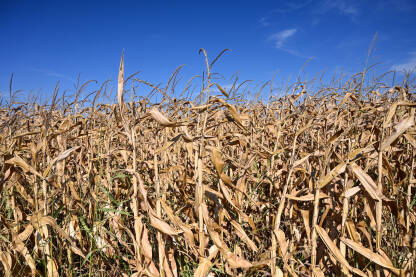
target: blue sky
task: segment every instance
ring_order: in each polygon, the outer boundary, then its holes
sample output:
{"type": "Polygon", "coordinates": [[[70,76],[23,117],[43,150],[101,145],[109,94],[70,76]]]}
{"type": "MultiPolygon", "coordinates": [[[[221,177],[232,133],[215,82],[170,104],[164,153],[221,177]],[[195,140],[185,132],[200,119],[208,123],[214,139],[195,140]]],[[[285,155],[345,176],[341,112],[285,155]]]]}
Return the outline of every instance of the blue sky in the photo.
{"type": "Polygon", "coordinates": [[[219,82],[227,87],[233,74],[239,72],[241,81],[249,78],[257,83],[269,80],[277,70],[277,82],[284,82],[291,76],[295,77],[308,59],[303,76],[310,79],[315,73],[326,72],[330,77],[336,70],[354,74],[363,68],[369,46],[376,32],[378,32],[371,63],[381,63],[377,67],[378,72],[394,69],[401,70],[416,67],[416,2],[411,0],[354,1],[339,0],[255,1],[37,1],[1,0],[0,5],[0,94],[8,93],[10,75],[14,73],[14,89],[24,89],[23,96],[31,91],[47,96],[51,94],[57,81],[61,81],[61,89],[73,90],[75,81],[79,73],[82,81],[93,79],[100,83],[108,79],[116,80],[121,51],[125,50],[126,75],[140,70],[139,78],[155,83],[166,83],[171,73],[180,65],[186,64],[180,75],[184,84],[191,76],[202,73],[205,59],[197,51],[204,47],[212,60],[222,49],[228,48],[232,50],[224,55],[214,67],[214,71],[223,74],[226,80],[219,82]]]}

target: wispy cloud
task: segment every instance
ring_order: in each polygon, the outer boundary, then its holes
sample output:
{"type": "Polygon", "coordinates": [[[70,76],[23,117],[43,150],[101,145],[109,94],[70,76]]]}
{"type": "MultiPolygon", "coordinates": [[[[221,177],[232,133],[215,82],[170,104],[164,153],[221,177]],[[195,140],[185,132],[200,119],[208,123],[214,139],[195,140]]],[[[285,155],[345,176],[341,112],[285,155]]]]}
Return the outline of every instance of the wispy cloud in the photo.
{"type": "Polygon", "coordinates": [[[287,29],[271,35],[269,36],[268,40],[274,41],[275,45],[275,47],[280,49],[281,48],[284,46],[285,42],[297,32],[297,29],[295,28],[291,28],[293,29],[287,29]]]}
{"type": "Polygon", "coordinates": [[[296,50],[283,47],[281,48],[279,48],[279,49],[292,55],[300,58],[311,60],[316,59],[316,57],[314,56],[308,56],[304,55],[298,51],[296,50]]]}
{"type": "Polygon", "coordinates": [[[359,15],[359,10],[357,6],[348,2],[344,0],[325,0],[320,3],[318,10],[318,13],[324,14],[332,10],[335,10],[344,15],[355,17],[359,15]]]}
{"type": "Polygon", "coordinates": [[[283,16],[289,16],[288,14],[296,13],[297,17],[301,11],[302,14],[306,12],[307,14],[308,10],[309,9],[303,9],[307,6],[311,3],[312,3],[312,0],[294,0],[290,1],[286,1],[279,4],[279,8],[273,9],[268,11],[268,12],[265,16],[261,17],[259,21],[261,26],[263,27],[267,27],[271,25],[273,25],[274,21],[277,19],[277,20],[283,16]],[[276,15],[276,14],[278,14],[277,18],[276,15]]]}
{"type": "Polygon", "coordinates": [[[264,27],[270,26],[269,17],[267,16],[263,16],[265,17],[261,17],[259,21],[261,26],[264,27]]]}
{"type": "Polygon", "coordinates": [[[311,3],[313,1],[311,0],[306,0],[304,1],[297,1],[299,2],[294,1],[290,1],[284,2],[284,6],[280,8],[273,11],[275,12],[282,13],[292,12],[297,11],[305,7],[311,3]]]}
{"type": "Polygon", "coordinates": [[[382,10],[386,11],[387,10],[391,11],[391,9],[398,10],[396,11],[411,13],[412,11],[413,13],[416,8],[416,6],[413,0],[380,0],[382,1],[377,1],[377,3],[374,7],[378,10],[382,10]]]}
{"type": "Polygon", "coordinates": [[[60,79],[65,79],[75,83],[76,81],[75,79],[68,76],[64,74],[58,73],[54,71],[41,69],[37,68],[31,68],[32,71],[44,74],[45,76],[56,77],[60,79]]]}
{"type": "Polygon", "coordinates": [[[413,51],[409,53],[409,59],[403,63],[399,64],[396,64],[391,67],[391,70],[401,71],[405,71],[416,70],[416,51],[413,51]]]}
{"type": "Polygon", "coordinates": [[[296,28],[292,28],[290,29],[286,29],[279,32],[273,34],[268,37],[268,40],[274,42],[276,48],[283,51],[288,53],[297,57],[308,59],[315,59],[315,57],[311,56],[306,56],[302,54],[298,51],[294,49],[289,48],[285,45],[288,39],[296,34],[297,30],[296,28]]]}

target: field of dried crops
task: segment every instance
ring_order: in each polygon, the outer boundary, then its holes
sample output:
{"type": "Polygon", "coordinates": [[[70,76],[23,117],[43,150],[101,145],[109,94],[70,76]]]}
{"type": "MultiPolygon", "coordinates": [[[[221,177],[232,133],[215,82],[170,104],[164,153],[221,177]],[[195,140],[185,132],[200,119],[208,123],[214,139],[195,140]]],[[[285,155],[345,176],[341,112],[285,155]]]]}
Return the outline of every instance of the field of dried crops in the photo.
{"type": "Polygon", "coordinates": [[[341,274],[363,276],[415,276],[416,243],[415,114],[416,105],[413,88],[406,85],[389,87],[365,86],[354,78],[335,88],[329,86],[311,94],[301,81],[290,87],[289,95],[264,101],[247,101],[234,97],[237,86],[225,90],[212,79],[208,62],[201,90],[202,101],[172,98],[169,94],[169,85],[165,88],[153,87],[162,100],[154,105],[147,98],[127,103],[123,100],[130,94],[128,82],[140,80],[124,78],[123,58],[120,65],[117,104],[98,104],[98,95],[90,104],[60,101],[55,94],[50,105],[14,104],[1,108],[0,179],[0,276],[285,276],[333,276],[341,274]]]}

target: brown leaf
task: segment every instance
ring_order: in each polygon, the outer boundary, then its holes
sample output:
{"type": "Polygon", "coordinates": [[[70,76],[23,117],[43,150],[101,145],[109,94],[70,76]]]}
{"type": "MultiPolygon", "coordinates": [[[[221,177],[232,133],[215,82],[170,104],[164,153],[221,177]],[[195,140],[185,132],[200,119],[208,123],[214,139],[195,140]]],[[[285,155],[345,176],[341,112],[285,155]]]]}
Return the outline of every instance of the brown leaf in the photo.
{"type": "Polygon", "coordinates": [[[43,176],[31,166],[24,161],[21,157],[16,154],[15,157],[5,161],[6,164],[12,164],[12,165],[21,167],[24,171],[29,172],[43,179],[43,176]]]}
{"type": "Polygon", "coordinates": [[[57,162],[58,162],[66,158],[73,152],[79,149],[80,147],[81,146],[77,146],[66,150],[62,152],[54,159],[50,162],[47,168],[43,173],[43,177],[45,177],[46,178],[53,165],[57,162]]]}
{"type": "Polygon", "coordinates": [[[29,267],[30,267],[32,276],[36,276],[36,272],[37,272],[36,268],[35,261],[31,255],[30,254],[26,246],[21,242],[18,243],[17,242],[14,248],[15,248],[14,250],[18,251],[25,259],[25,260],[29,267]]]}
{"type": "Polygon", "coordinates": [[[235,106],[226,102],[222,99],[216,98],[215,100],[221,103],[227,108],[229,113],[230,113],[232,117],[239,127],[245,130],[246,130],[244,126],[242,121],[242,117],[238,112],[235,106]]]}
{"type": "Polygon", "coordinates": [[[174,277],[178,277],[176,261],[175,260],[175,254],[172,248],[171,247],[168,251],[168,258],[170,265],[170,267],[174,277]]]}
{"type": "Polygon", "coordinates": [[[249,268],[253,266],[252,263],[251,263],[243,258],[242,258],[235,254],[231,252],[228,252],[225,254],[225,258],[230,266],[233,268],[249,268]]]}
{"type": "Polygon", "coordinates": [[[312,154],[309,154],[304,157],[294,162],[292,167],[296,167],[298,166],[307,160],[311,155],[312,154]]]}
{"type": "Polygon", "coordinates": [[[407,133],[405,134],[404,135],[404,136],[411,145],[415,148],[416,148],[416,141],[411,134],[407,133]]]}
{"type": "Polygon", "coordinates": [[[354,173],[360,181],[361,183],[372,198],[378,201],[380,201],[385,198],[384,196],[370,176],[361,169],[358,165],[353,162],[349,165],[349,166],[354,173]]]}
{"type": "Polygon", "coordinates": [[[220,174],[221,176],[224,167],[224,163],[221,156],[221,152],[216,148],[212,147],[211,149],[212,155],[212,161],[216,170],[219,176],[220,174]]]}
{"type": "Polygon", "coordinates": [[[310,119],[306,125],[298,130],[295,135],[295,137],[297,137],[310,127],[311,127],[313,121],[313,117],[312,119],[310,119]]]}
{"type": "Polygon", "coordinates": [[[31,223],[36,229],[38,229],[45,225],[49,225],[54,228],[57,233],[58,233],[69,242],[71,243],[71,248],[73,252],[82,257],[85,258],[85,256],[82,252],[78,247],[76,247],[71,238],[61,227],[59,227],[55,220],[52,217],[48,216],[42,216],[38,214],[36,214],[30,217],[31,223]]]}
{"type": "Polygon", "coordinates": [[[396,131],[382,142],[380,149],[382,151],[386,150],[386,148],[390,146],[393,142],[405,132],[414,125],[414,116],[411,116],[404,119],[395,126],[395,129],[396,131]]]}
{"type": "Polygon", "coordinates": [[[244,241],[253,251],[257,252],[258,250],[257,246],[256,245],[248,236],[244,230],[236,221],[232,220],[231,223],[233,225],[237,232],[237,234],[243,242],[244,241]]]}
{"type": "Polygon", "coordinates": [[[222,94],[228,98],[228,94],[219,84],[215,83],[215,84],[222,94]]]}
{"type": "Polygon", "coordinates": [[[400,100],[396,102],[390,107],[390,108],[385,120],[383,124],[384,128],[387,128],[391,121],[395,113],[398,106],[416,106],[416,103],[412,102],[404,101],[400,100]]]}
{"type": "Polygon", "coordinates": [[[356,186],[346,190],[344,194],[344,197],[349,198],[353,196],[360,191],[360,187],[356,186]]]}
{"type": "Polygon", "coordinates": [[[182,124],[170,121],[167,117],[158,110],[155,108],[154,108],[150,110],[149,113],[152,117],[154,119],[161,125],[165,127],[170,127],[181,126],[182,124]]]}
{"type": "Polygon", "coordinates": [[[284,258],[287,253],[288,249],[288,242],[286,240],[284,232],[279,228],[280,229],[274,230],[274,233],[276,237],[280,247],[282,254],[282,258],[284,258]]]}
{"type": "MultiPolygon", "coordinates": [[[[309,194],[301,196],[298,196],[300,197],[291,194],[287,194],[286,197],[286,198],[297,201],[313,201],[315,196],[313,195],[315,194],[309,194]]],[[[319,199],[328,198],[330,197],[326,194],[322,192],[320,192],[319,199]]]]}
{"type": "Polygon", "coordinates": [[[339,262],[345,267],[351,271],[361,276],[366,277],[366,275],[361,271],[355,268],[351,267],[336,245],[333,241],[328,235],[326,231],[321,227],[317,225],[315,225],[316,230],[322,240],[325,244],[327,248],[336,259],[339,262]]]}
{"type": "Polygon", "coordinates": [[[342,162],[339,164],[333,169],[325,176],[323,177],[318,181],[317,188],[321,189],[327,185],[329,183],[337,176],[345,171],[346,167],[346,163],[344,162],[342,162]]]}
{"type": "Polygon", "coordinates": [[[391,261],[387,260],[381,255],[373,252],[369,249],[364,247],[360,244],[350,239],[341,237],[340,240],[355,251],[361,254],[373,262],[381,266],[389,269],[393,272],[398,275],[400,274],[400,270],[396,268],[391,265],[391,261]]]}
{"type": "Polygon", "coordinates": [[[310,211],[308,210],[300,209],[300,210],[305,227],[306,232],[309,244],[311,242],[310,233],[311,235],[310,220],[310,211]]]}
{"type": "Polygon", "coordinates": [[[124,52],[123,52],[121,57],[119,69],[118,78],[118,86],[117,93],[118,101],[120,109],[120,112],[123,113],[124,109],[123,91],[124,89],[124,52]]]}
{"type": "Polygon", "coordinates": [[[180,230],[176,230],[167,223],[161,219],[151,213],[149,213],[150,219],[150,223],[153,227],[157,229],[163,233],[171,236],[175,236],[181,233],[183,233],[184,232],[180,230]]]}
{"type": "Polygon", "coordinates": [[[335,142],[343,132],[345,130],[340,129],[342,130],[338,130],[328,141],[328,144],[331,144],[335,142]]]}
{"type": "Polygon", "coordinates": [[[194,277],[206,277],[208,274],[211,267],[212,263],[209,259],[203,258],[201,258],[201,260],[197,268],[194,273],[194,277]]]}
{"type": "Polygon", "coordinates": [[[195,247],[194,235],[193,234],[192,230],[187,225],[183,223],[179,217],[175,215],[174,214],[172,210],[166,203],[162,198],[160,201],[164,210],[168,216],[170,220],[180,227],[179,228],[184,232],[185,241],[186,240],[190,245],[188,246],[195,247]]]}
{"type": "Polygon", "coordinates": [[[165,277],[174,277],[173,272],[172,272],[166,256],[165,256],[163,260],[163,270],[164,268],[165,277]]]}
{"type": "Polygon", "coordinates": [[[12,260],[11,255],[7,252],[1,251],[0,249],[0,260],[3,266],[4,272],[6,277],[7,276],[11,276],[12,260]]]}
{"type": "Polygon", "coordinates": [[[141,242],[142,250],[143,251],[143,255],[150,260],[152,260],[152,247],[149,241],[148,235],[148,231],[146,227],[147,226],[143,226],[141,242]]]}

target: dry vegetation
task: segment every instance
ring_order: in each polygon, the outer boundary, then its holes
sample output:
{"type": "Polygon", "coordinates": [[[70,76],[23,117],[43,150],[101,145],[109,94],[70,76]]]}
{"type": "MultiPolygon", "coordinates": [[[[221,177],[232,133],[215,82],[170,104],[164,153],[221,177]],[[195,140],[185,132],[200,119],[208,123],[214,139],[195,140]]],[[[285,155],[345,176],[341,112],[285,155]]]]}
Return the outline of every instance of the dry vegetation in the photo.
{"type": "Polygon", "coordinates": [[[363,87],[363,78],[357,75],[338,87],[328,86],[312,93],[302,81],[291,87],[288,96],[262,101],[245,101],[236,97],[237,85],[226,91],[214,82],[207,57],[200,101],[171,98],[170,90],[177,77],[177,70],[164,89],[134,78],[124,79],[123,58],[120,65],[117,104],[98,104],[100,90],[90,105],[61,101],[55,92],[51,105],[16,104],[1,108],[0,235],[0,275],[13,276],[258,276],[329,276],[333,275],[384,276],[414,276],[416,253],[415,116],[415,96],[409,84],[387,88],[378,84],[363,87]],[[131,81],[151,86],[163,99],[154,105],[146,98],[125,104],[131,81]]]}

